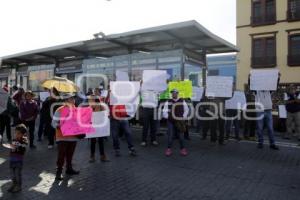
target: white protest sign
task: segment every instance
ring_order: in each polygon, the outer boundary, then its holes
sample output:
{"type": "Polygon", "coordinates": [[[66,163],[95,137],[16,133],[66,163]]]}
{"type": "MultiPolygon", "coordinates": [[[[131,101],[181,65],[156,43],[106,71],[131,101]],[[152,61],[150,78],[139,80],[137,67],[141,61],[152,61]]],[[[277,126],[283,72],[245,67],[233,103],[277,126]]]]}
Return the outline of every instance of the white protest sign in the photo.
{"type": "Polygon", "coordinates": [[[93,112],[92,115],[92,122],[93,126],[95,129],[95,133],[91,134],[87,134],[86,137],[87,138],[91,138],[106,137],[110,135],[110,121],[108,116],[108,112],[106,111],[103,111],[99,112],[93,112]]]}
{"type": "Polygon", "coordinates": [[[245,110],[246,108],[246,97],[244,92],[240,91],[235,91],[233,97],[230,99],[225,101],[225,109],[240,109],[245,110]]]}
{"type": "Polygon", "coordinates": [[[287,117],[287,111],[285,105],[280,105],[278,106],[279,114],[279,118],[284,119],[288,118],[287,117]]]}
{"type": "Polygon", "coordinates": [[[134,117],[137,111],[139,106],[140,98],[138,95],[133,101],[132,103],[126,104],[125,105],[126,112],[128,116],[133,117],[134,117]]]}
{"type": "Polygon", "coordinates": [[[209,97],[223,97],[225,98],[232,97],[233,83],[233,77],[227,76],[207,76],[206,96],[209,97]]]}
{"type": "Polygon", "coordinates": [[[168,74],[167,73],[165,70],[144,70],[143,73],[143,79],[142,91],[151,91],[162,92],[166,90],[168,86],[167,83],[168,74]]]}
{"type": "Polygon", "coordinates": [[[250,90],[259,91],[276,91],[277,89],[278,80],[279,76],[279,70],[277,69],[269,69],[267,70],[251,70],[250,75],[250,90]]]}
{"type": "Polygon", "coordinates": [[[194,101],[200,101],[202,99],[204,91],[204,88],[202,87],[193,87],[192,89],[193,91],[191,92],[193,92],[191,100],[194,101]]]}
{"type": "Polygon", "coordinates": [[[116,73],[116,81],[129,81],[129,78],[128,73],[123,71],[117,70],[116,73]]]}
{"type": "Polygon", "coordinates": [[[158,106],[158,93],[151,91],[143,91],[141,92],[142,100],[142,105],[143,107],[147,107],[154,108],[158,106]]]}
{"type": "Polygon", "coordinates": [[[41,101],[45,101],[50,95],[50,93],[48,92],[41,92],[39,93],[40,99],[41,101]]]}
{"type": "Polygon", "coordinates": [[[7,109],[7,104],[9,96],[9,95],[4,89],[0,88],[0,114],[7,109]]]}
{"type": "Polygon", "coordinates": [[[134,82],[126,81],[113,81],[111,82],[110,83],[110,87],[111,91],[110,96],[110,104],[113,105],[124,105],[133,103],[136,99],[137,96],[139,96],[140,86],[140,82],[132,81],[134,82]]]}

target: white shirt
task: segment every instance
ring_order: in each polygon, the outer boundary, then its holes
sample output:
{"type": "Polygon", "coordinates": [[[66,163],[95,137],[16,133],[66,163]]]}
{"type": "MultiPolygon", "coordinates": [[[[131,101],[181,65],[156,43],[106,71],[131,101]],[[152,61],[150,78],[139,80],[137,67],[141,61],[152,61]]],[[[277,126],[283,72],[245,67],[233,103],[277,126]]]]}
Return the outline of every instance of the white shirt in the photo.
{"type": "Polygon", "coordinates": [[[141,92],[142,100],[142,107],[147,108],[156,108],[158,105],[158,96],[159,94],[155,92],[151,91],[143,91],[141,92]]]}
{"type": "Polygon", "coordinates": [[[255,101],[257,105],[255,106],[259,109],[268,110],[272,110],[272,100],[270,91],[257,91],[257,92],[255,96],[255,101]],[[260,107],[263,106],[263,108],[260,107]]]}

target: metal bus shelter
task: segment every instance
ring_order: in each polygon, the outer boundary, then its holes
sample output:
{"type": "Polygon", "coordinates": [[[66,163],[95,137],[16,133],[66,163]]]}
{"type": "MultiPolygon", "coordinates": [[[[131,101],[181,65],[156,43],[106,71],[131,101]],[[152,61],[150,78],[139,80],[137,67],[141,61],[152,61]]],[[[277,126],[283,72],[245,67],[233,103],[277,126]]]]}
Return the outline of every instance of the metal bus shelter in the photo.
{"type": "MultiPolygon", "coordinates": [[[[30,82],[40,78],[50,78],[46,76],[60,75],[75,80],[77,76],[82,73],[102,73],[107,74],[110,79],[114,79],[114,74],[116,70],[123,70],[128,72],[132,80],[136,80],[140,78],[142,69],[165,69],[170,75],[173,80],[180,80],[189,79],[193,81],[193,86],[201,85],[205,87],[207,67],[206,55],[213,54],[235,52],[239,51],[237,47],[212,33],[205,28],[195,20],[177,23],[127,32],[119,34],[106,35],[102,32],[95,34],[93,39],[24,52],[8,56],[2,57],[2,64],[0,71],[9,69],[12,73],[10,82],[18,84],[21,79],[26,76],[26,66],[27,68],[27,76],[26,80],[30,82]],[[41,73],[41,69],[49,70],[41,75],[33,73],[41,73]]],[[[96,84],[91,81],[87,81],[88,87],[92,87],[96,84]]]]}

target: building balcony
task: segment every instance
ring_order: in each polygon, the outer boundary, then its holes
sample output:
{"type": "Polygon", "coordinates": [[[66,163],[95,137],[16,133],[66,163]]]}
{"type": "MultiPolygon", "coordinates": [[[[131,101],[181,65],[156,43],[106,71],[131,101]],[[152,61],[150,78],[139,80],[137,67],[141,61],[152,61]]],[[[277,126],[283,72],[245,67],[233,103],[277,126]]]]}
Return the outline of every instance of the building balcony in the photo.
{"type": "Polygon", "coordinates": [[[276,65],[276,56],[269,56],[267,57],[252,57],[252,68],[266,68],[275,67],[276,65]]]}
{"type": "Polygon", "coordinates": [[[300,66],[300,55],[288,55],[288,65],[291,66],[300,66]]]}
{"type": "Polygon", "coordinates": [[[259,16],[251,17],[251,25],[253,26],[257,26],[266,25],[275,24],[276,22],[276,14],[274,13],[275,14],[263,15],[259,16]]]}

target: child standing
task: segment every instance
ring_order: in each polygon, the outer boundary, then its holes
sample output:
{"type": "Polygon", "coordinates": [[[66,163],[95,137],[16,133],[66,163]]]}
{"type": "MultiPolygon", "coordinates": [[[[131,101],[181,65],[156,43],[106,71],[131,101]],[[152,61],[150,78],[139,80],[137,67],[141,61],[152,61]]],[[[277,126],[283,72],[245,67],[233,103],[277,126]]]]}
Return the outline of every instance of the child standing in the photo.
{"type": "Polygon", "coordinates": [[[26,135],[27,133],[27,129],[25,125],[23,124],[19,124],[15,129],[15,137],[12,141],[12,143],[10,146],[11,150],[10,155],[10,169],[12,182],[12,186],[8,189],[8,193],[9,192],[15,193],[21,191],[22,181],[22,176],[23,158],[25,153],[27,142],[28,144],[26,135]]]}
{"type": "MultiPolygon", "coordinates": [[[[90,161],[91,163],[95,162],[95,155],[96,145],[97,141],[99,145],[100,156],[100,160],[103,162],[109,162],[109,160],[105,153],[104,146],[104,138],[102,137],[98,137],[100,138],[91,138],[91,148],[90,161]]],[[[88,101],[89,105],[93,110],[93,112],[97,112],[105,110],[105,106],[104,106],[100,104],[104,102],[101,102],[100,96],[92,95],[91,94],[88,98],[88,101]]]]}

